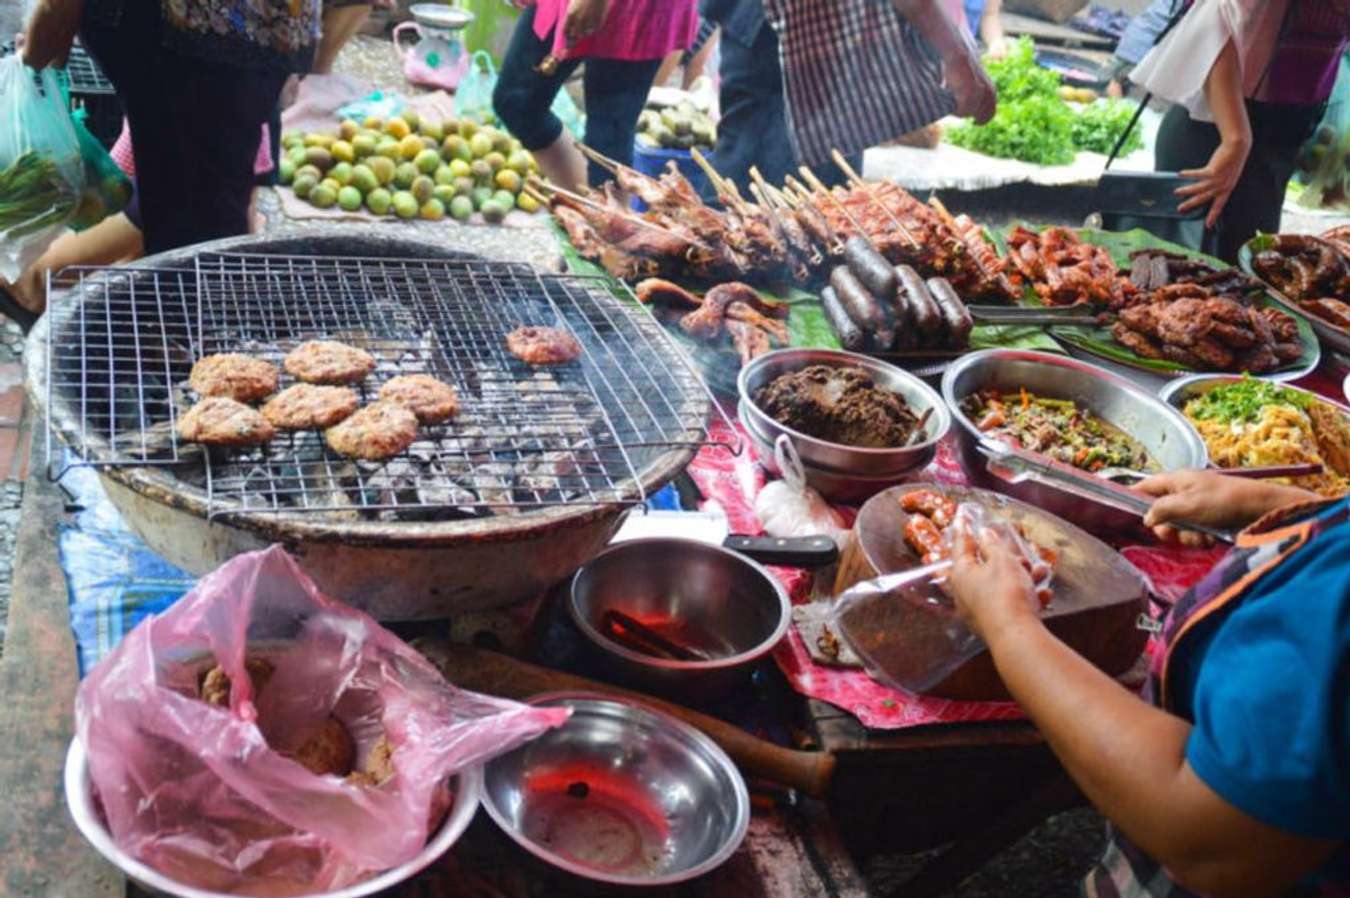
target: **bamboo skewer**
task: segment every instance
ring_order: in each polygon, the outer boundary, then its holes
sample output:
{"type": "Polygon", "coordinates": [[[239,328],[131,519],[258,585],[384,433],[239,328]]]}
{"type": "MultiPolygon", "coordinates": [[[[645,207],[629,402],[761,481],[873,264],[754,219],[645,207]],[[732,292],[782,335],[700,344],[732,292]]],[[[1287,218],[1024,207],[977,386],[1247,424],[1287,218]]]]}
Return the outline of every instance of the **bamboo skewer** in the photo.
{"type": "Polygon", "coordinates": [[[695,237],[677,233],[656,223],[618,209],[611,206],[554,185],[546,185],[534,175],[525,183],[534,189],[542,192],[548,191],[572,201],[606,213],[620,219],[685,241],[706,251],[712,252],[711,248],[695,237]]]}
{"type": "Polygon", "coordinates": [[[574,141],[574,145],[588,160],[592,161],[612,174],[617,174],[620,168],[624,167],[621,163],[597,151],[580,141],[574,141]]]}
{"type": "Polygon", "coordinates": [[[815,192],[823,195],[835,204],[840,213],[846,218],[858,234],[875,248],[875,243],[853,215],[832,191],[828,190],[813,172],[807,166],[803,165],[798,168],[803,177],[815,192]]]}
{"type": "MultiPolygon", "coordinates": [[[[952,231],[956,230],[954,218],[937,197],[930,197],[929,203],[945,226],[952,231]]],[[[975,263],[981,274],[987,281],[992,279],[992,275],[988,272],[977,254],[966,251],[975,263]]],[[[962,243],[962,250],[966,249],[962,243]]]]}
{"type": "Polygon", "coordinates": [[[836,149],[831,149],[831,157],[835,163],[845,174],[851,183],[862,191],[867,198],[871,200],[888,215],[897,228],[914,249],[919,249],[920,245],[912,233],[892,210],[883,202],[881,198],[874,190],[872,185],[862,179],[860,175],[851,166],[841,152],[836,149]]]}
{"type": "Polygon", "coordinates": [[[790,174],[785,177],[785,182],[789,190],[793,192],[797,200],[823,223],[825,227],[837,240],[836,245],[829,250],[835,255],[842,253],[844,241],[830,226],[828,219],[817,205],[811,192],[795,178],[790,174]]]}
{"type": "Polygon", "coordinates": [[[706,174],[724,203],[742,214],[748,214],[747,203],[740,195],[734,183],[722,176],[711,164],[698,148],[694,146],[691,150],[691,155],[695,162],[706,174]]]}
{"type": "MultiPolygon", "coordinates": [[[[781,199],[776,200],[773,194],[773,188],[762,176],[756,166],[751,166],[749,173],[752,180],[751,190],[779,224],[780,228],[783,232],[786,240],[788,231],[779,212],[786,206],[780,206],[781,199]]],[[[822,261],[823,257],[808,237],[807,241],[810,245],[811,253],[807,260],[813,265],[818,264],[822,261]]],[[[786,241],[791,248],[791,241],[786,241]]]]}

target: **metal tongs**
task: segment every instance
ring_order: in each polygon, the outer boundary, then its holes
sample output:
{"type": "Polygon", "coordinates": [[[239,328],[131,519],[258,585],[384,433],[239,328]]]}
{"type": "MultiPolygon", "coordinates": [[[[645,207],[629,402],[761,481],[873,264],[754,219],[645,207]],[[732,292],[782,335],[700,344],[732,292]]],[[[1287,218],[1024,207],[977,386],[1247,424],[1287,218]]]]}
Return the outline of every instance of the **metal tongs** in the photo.
{"type": "MultiPolygon", "coordinates": [[[[1153,497],[1130,488],[1079,470],[1070,466],[1004,443],[986,439],[980,442],[979,451],[988,459],[987,468],[992,475],[1009,483],[1032,481],[1056,488],[1088,500],[1098,502],[1144,518],[1153,504],[1153,497]]],[[[1169,521],[1172,527],[1204,534],[1224,543],[1232,544],[1236,538],[1232,532],[1185,520],[1169,521]]]]}
{"type": "Polygon", "coordinates": [[[973,319],[983,324],[1042,326],[1049,325],[1098,327],[1110,325],[1115,317],[1109,313],[1093,312],[1090,306],[1033,307],[990,305],[968,305],[967,308],[973,319]]]}

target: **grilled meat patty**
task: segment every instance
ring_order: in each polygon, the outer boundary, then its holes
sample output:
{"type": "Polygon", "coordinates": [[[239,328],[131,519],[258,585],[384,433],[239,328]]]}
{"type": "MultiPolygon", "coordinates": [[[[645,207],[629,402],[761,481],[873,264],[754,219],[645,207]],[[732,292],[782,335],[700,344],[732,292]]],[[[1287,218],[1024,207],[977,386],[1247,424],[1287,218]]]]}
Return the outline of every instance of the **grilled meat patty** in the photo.
{"type": "Polygon", "coordinates": [[[295,430],[331,427],[353,414],[359,406],[359,398],[353,390],[345,387],[299,383],[291,386],[267,402],[261,409],[263,416],[278,429],[295,430]]]}
{"type": "Polygon", "coordinates": [[[274,428],[263,415],[253,408],[228,397],[207,397],[196,404],[180,417],[177,423],[177,430],[180,437],[187,441],[210,445],[230,447],[243,447],[259,445],[272,439],[275,434],[274,428]]]}
{"type": "Polygon", "coordinates": [[[250,403],[260,401],[275,392],[278,386],[279,374],[275,366],[263,360],[239,353],[227,353],[205,356],[194,364],[189,379],[190,388],[202,397],[227,397],[243,403],[250,403]]]}
{"type": "Polygon", "coordinates": [[[506,344],[509,351],[523,362],[535,366],[557,365],[571,363],[581,356],[582,349],[580,343],[568,332],[558,328],[543,326],[520,326],[506,335],[506,344]]]}
{"type": "Polygon", "coordinates": [[[417,420],[413,412],[396,402],[380,400],[359,410],[345,420],[325,431],[325,439],[330,448],[341,455],[364,460],[383,460],[398,454],[407,448],[417,436],[417,420]]]}
{"type": "Polygon", "coordinates": [[[284,367],[287,372],[301,381],[316,384],[353,384],[364,380],[376,367],[375,358],[365,351],[338,341],[307,341],[290,352],[284,360],[284,367]]]}
{"type": "Polygon", "coordinates": [[[458,393],[452,386],[425,374],[415,374],[394,377],[384,384],[379,391],[379,398],[400,404],[412,411],[421,424],[436,424],[454,417],[459,411],[458,393]]]}

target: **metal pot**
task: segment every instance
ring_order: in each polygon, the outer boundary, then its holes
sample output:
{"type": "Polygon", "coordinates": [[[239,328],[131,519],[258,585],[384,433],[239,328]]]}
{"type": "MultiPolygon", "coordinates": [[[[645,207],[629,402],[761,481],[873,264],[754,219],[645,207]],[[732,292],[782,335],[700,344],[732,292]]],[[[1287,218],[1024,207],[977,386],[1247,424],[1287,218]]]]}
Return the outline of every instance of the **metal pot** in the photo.
{"type": "Polygon", "coordinates": [[[618,886],[667,886],[693,879],[719,867],[737,850],[747,831],[751,809],[746,785],[730,758],[708,737],[684,722],[657,711],[591,693],[554,693],[531,698],[530,705],[572,708],[572,716],[561,726],[486,765],[483,804],[489,815],[509,837],[533,856],[575,876],[618,886]]]}
{"type": "Polygon", "coordinates": [[[1139,441],[1164,471],[1205,467],[1208,461],[1207,449],[1195,429],[1176,410],[1127,379],[1075,358],[1024,350],[994,349],[972,353],[953,362],[942,379],[942,394],[953,415],[964,464],[979,485],[1001,491],[1064,518],[1092,532],[1117,532],[1140,527],[1137,515],[1074,495],[1032,479],[1013,484],[989,475],[985,458],[978,449],[982,434],[960,408],[961,401],[979,389],[992,388],[1013,392],[1023,389],[1040,396],[1070,400],[1139,441]]]}
{"type": "Polygon", "coordinates": [[[843,351],[818,349],[783,349],[761,355],[742,368],[737,382],[741,406],[748,427],[772,444],[781,433],[791,439],[803,463],[812,467],[842,474],[871,478],[903,475],[926,466],[936,454],[937,445],[950,427],[951,418],[938,393],[917,377],[897,367],[867,356],[843,351]],[[795,372],[812,365],[862,368],[879,387],[897,394],[917,416],[932,410],[926,423],[922,442],[900,448],[881,449],[842,445],[815,438],[783,425],[760,409],[754,400],[759,391],[781,375],[795,372]]]}
{"type": "Polygon", "coordinates": [[[732,550],[693,540],[660,538],[635,540],[614,545],[580,568],[572,580],[567,611],[585,637],[597,648],[603,661],[621,683],[688,699],[710,699],[724,694],[742,683],[751,668],[782,640],[791,621],[791,604],[779,580],[754,561],[732,550]],[[671,660],[625,647],[606,634],[606,617],[609,612],[621,612],[705,656],[707,660],[671,660]]]}
{"type": "MultiPolygon", "coordinates": [[[[77,737],[70,743],[64,773],[64,787],[68,808],[78,830],[99,853],[125,875],[155,895],[174,896],[178,898],[231,898],[227,894],[193,887],[172,880],[124,851],[114,842],[99,811],[89,774],[88,757],[77,737]]],[[[482,792],[482,771],[479,766],[459,772],[453,782],[454,795],[452,804],[439,830],[430,838],[422,851],[407,863],[343,889],[313,893],[302,898],[360,898],[390,889],[412,877],[446,853],[467,828],[477,810],[482,792]]]]}

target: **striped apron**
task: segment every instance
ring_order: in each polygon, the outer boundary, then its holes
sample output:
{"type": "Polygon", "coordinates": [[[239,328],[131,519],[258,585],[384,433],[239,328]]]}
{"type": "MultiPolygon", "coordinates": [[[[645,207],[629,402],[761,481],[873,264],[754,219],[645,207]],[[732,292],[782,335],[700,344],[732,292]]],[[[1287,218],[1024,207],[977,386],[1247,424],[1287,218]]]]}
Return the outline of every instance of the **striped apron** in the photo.
{"type": "Polygon", "coordinates": [[[941,60],[931,46],[884,0],[764,0],[766,18],[777,34],[786,96],[788,130],[798,162],[811,166],[828,161],[833,148],[848,156],[910,133],[954,112],[955,99],[942,86],[941,60]]]}

